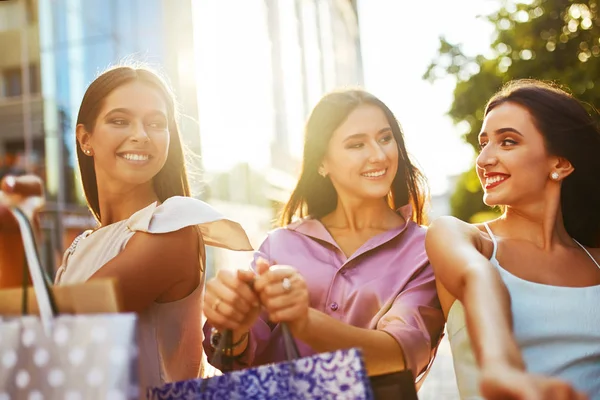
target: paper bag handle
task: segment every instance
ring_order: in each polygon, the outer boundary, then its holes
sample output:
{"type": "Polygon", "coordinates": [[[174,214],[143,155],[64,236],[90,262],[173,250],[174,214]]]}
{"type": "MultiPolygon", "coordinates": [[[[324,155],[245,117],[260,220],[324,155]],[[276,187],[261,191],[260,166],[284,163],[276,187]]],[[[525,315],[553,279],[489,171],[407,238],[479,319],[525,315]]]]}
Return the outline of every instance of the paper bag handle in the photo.
{"type": "Polygon", "coordinates": [[[51,289],[51,285],[47,275],[42,268],[31,223],[23,211],[17,207],[8,208],[15,218],[20,229],[28,269],[36,296],[42,325],[47,334],[50,332],[51,324],[52,320],[58,313],[56,305],[51,289]]]}

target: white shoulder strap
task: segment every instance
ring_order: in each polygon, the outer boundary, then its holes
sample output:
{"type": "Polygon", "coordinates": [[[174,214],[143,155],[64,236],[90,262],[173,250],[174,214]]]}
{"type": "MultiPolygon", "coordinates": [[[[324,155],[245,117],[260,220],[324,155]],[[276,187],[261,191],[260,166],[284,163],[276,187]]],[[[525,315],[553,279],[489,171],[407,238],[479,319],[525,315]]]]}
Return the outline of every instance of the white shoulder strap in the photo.
{"type": "Polygon", "coordinates": [[[493,245],[493,252],[491,258],[492,259],[496,259],[497,249],[497,241],[487,222],[484,222],[484,226],[492,241],[493,245]]]}
{"type": "Polygon", "coordinates": [[[600,265],[586,248],[575,239],[573,237],[574,242],[580,246],[590,258],[595,264],[599,269],[600,267],[600,265]]]}

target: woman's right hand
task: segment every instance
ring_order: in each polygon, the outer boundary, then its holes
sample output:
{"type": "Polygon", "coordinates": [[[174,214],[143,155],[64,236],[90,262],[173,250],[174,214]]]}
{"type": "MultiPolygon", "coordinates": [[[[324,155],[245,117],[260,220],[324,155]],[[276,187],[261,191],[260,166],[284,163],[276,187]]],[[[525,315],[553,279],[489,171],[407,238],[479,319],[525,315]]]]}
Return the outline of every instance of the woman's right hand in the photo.
{"type": "Polygon", "coordinates": [[[258,297],[254,292],[251,286],[255,277],[254,272],[247,270],[241,270],[235,271],[222,269],[218,272],[216,276],[207,282],[204,304],[204,313],[209,324],[219,330],[230,329],[239,335],[248,331],[256,321],[260,313],[260,301],[258,297]]]}
{"type": "Polygon", "coordinates": [[[589,398],[586,395],[577,391],[569,384],[559,379],[531,374],[515,368],[503,367],[497,367],[493,368],[484,368],[482,371],[480,386],[481,393],[484,398],[490,400],[585,400],[589,398]]]}

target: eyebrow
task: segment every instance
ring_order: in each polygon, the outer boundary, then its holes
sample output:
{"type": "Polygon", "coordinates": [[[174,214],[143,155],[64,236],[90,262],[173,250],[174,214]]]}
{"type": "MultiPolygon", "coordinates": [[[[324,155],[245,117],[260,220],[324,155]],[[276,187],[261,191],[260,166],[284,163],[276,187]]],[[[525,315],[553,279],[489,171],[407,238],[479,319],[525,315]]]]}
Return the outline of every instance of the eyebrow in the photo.
{"type": "MultiPolygon", "coordinates": [[[[523,137],[523,133],[522,135],[517,129],[509,127],[504,127],[506,128],[501,128],[496,130],[494,133],[498,135],[505,133],[514,133],[522,137],[523,137]]],[[[488,137],[488,133],[486,132],[481,132],[479,135],[479,137],[488,137]]]]}
{"type": "MultiPolygon", "coordinates": [[[[345,142],[349,140],[364,138],[363,137],[368,136],[368,134],[364,133],[358,133],[349,136],[342,141],[345,142]]],[[[391,127],[385,127],[387,128],[383,128],[377,132],[378,135],[384,133],[388,132],[392,132],[392,131],[391,127]]]]}
{"type": "MultiPolygon", "coordinates": [[[[132,111],[126,108],[115,108],[106,113],[104,117],[105,118],[112,114],[117,113],[122,113],[131,116],[135,115],[132,111]]],[[[151,115],[159,115],[165,118],[166,118],[166,116],[163,111],[157,110],[153,110],[148,114],[151,115]]]]}

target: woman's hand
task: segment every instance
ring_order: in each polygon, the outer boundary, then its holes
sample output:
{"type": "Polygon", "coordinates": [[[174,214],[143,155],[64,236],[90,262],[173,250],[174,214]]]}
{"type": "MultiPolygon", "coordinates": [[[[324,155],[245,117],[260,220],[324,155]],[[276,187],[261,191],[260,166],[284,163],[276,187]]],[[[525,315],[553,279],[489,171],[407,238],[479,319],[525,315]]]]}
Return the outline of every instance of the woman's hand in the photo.
{"type": "Polygon", "coordinates": [[[25,175],[19,177],[9,176],[5,177],[0,184],[0,288],[21,287],[23,278],[24,252],[20,229],[17,221],[9,208],[16,206],[23,211],[34,224],[33,228],[39,233],[38,225],[36,225],[36,212],[44,205],[43,184],[39,177],[31,175],[25,175]]]}
{"type": "Polygon", "coordinates": [[[293,335],[298,336],[307,328],[309,320],[309,293],[305,280],[293,267],[284,265],[276,265],[270,266],[267,261],[260,259],[257,262],[257,269],[259,276],[255,279],[254,288],[259,295],[261,303],[267,312],[270,320],[275,323],[286,322],[288,325],[293,335]]]}
{"type": "Polygon", "coordinates": [[[588,397],[577,391],[569,384],[559,379],[534,375],[515,368],[498,366],[496,367],[484,368],[481,375],[480,388],[482,396],[489,400],[584,400],[588,397]]]}
{"type": "Polygon", "coordinates": [[[0,184],[0,206],[5,207],[18,206],[29,218],[33,220],[35,214],[44,204],[43,182],[40,178],[34,175],[24,175],[19,177],[7,176],[3,178],[0,184]]]}
{"type": "Polygon", "coordinates": [[[241,270],[237,271],[227,270],[220,270],[215,277],[208,281],[206,285],[206,291],[204,303],[204,313],[208,322],[218,330],[230,329],[234,331],[234,336],[240,336],[249,331],[250,327],[255,323],[260,313],[260,305],[258,296],[252,289],[251,285],[255,277],[254,272],[241,270]]]}

